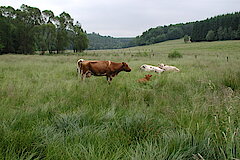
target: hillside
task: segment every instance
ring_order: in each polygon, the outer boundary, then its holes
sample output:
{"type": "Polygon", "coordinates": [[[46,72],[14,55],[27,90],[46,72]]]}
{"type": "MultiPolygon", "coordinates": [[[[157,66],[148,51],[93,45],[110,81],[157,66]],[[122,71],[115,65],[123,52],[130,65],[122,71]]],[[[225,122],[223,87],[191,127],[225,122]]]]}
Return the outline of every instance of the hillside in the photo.
{"type": "Polygon", "coordinates": [[[227,40],[231,40],[240,39],[240,12],[236,12],[231,14],[221,15],[215,17],[209,18],[205,20],[187,23],[183,24],[183,23],[173,25],[173,24],[166,26],[160,26],[155,28],[151,28],[143,33],[143,34],[137,37],[134,40],[135,45],[145,45],[157,43],[169,40],[178,39],[184,37],[184,35],[187,35],[191,37],[191,41],[206,41],[227,40]]]}
{"type": "Polygon", "coordinates": [[[108,36],[102,36],[98,34],[94,33],[90,33],[92,34],[87,34],[87,36],[89,40],[89,44],[88,49],[90,50],[107,49],[114,49],[125,48],[129,46],[130,46],[130,41],[134,40],[132,39],[134,38],[116,38],[108,36]]]}

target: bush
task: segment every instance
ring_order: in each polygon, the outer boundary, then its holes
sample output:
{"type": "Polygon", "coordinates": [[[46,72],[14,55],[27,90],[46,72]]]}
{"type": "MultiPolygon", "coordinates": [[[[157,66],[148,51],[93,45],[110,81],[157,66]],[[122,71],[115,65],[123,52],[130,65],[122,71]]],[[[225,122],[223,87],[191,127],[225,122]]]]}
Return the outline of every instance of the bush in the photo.
{"type": "Polygon", "coordinates": [[[182,58],[183,57],[181,53],[177,51],[174,51],[168,54],[168,58],[182,58]]]}
{"type": "Polygon", "coordinates": [[[184,37],[184,42],[187,43],[190,41],[190,36],[186,35],[184,37]]]}

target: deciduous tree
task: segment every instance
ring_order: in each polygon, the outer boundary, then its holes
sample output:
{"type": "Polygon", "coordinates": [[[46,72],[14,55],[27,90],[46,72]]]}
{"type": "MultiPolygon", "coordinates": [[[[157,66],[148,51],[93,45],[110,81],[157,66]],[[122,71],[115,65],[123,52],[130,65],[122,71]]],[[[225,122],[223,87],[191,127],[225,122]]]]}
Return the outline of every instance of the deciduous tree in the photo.
{"type": "Polygon", "coordinates": [[[206,40],[209,41],[214,41],[216,38],[215,34],[213,30],[212,30],[208,31],[208,32],[206,36],[206,40]]]}

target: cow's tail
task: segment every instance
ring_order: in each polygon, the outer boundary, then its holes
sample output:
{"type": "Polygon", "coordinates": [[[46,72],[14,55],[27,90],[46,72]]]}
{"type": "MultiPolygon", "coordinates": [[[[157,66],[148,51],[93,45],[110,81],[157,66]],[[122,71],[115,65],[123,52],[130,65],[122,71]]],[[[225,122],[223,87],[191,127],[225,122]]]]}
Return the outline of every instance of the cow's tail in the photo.
{"type": "Polygon", "coordinates": [[[83,59],[79,59],[77,62],[77,71],[79,74],[80,76],[82,72],[82,63],[84,60],[83,59]]]}

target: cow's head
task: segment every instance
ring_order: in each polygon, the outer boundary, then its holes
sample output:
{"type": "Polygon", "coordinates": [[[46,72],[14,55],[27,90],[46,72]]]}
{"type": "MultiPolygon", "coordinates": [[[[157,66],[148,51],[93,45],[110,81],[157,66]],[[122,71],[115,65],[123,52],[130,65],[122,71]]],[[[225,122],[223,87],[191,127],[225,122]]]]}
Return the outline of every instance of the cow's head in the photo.
{"type": "Polygon", "coordinates": [[[145,69],[146,67],[147,66],[144,65],[140,66],[140,69],[145,69]]]}
{"type": "Polygon", "coordinates": [[[159,68],[162,68],[166,65],[162,63],[157,65],[159,65],[159,68]]]}
{"type": "Polygon", "coordinates": [[[149,78],[153,76],[149,74],[144,76],[147,78],[148,76],[149,78]]]}
{"type": "Polygon", "coordinates": [[[127,63],[123,62],[122,63],[123,67],[122,65],[124,71],[129,72],[131,71],[131,69],[128,65],[127,63]]]}

